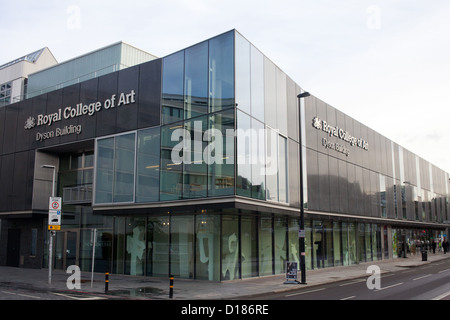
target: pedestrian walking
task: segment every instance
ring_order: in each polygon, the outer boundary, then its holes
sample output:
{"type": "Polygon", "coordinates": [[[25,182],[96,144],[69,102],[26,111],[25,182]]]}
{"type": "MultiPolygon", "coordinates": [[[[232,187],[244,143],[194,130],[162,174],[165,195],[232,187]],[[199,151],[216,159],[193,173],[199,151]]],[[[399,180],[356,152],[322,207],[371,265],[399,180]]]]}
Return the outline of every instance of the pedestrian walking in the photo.
{"type": "Polygon", "coordinates": [[[435,254],[436,250],[436,245],[437,247],[436,241],[433,240],[432,245],[433,254],[435,254]]]}

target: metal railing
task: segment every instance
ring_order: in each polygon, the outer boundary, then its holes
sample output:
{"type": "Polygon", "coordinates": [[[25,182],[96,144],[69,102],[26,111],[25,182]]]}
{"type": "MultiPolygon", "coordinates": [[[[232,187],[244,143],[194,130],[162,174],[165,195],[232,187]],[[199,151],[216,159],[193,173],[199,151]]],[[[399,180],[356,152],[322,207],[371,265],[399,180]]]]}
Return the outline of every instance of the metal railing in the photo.
{"type": "Polygon", "coordinates": [[[81,185],[73,187],[69,187],[63,188],[63,203],[66,204],[72,204],[87,203],[92,202],[92,184],[87,184],[85,185],[81,185]]]}

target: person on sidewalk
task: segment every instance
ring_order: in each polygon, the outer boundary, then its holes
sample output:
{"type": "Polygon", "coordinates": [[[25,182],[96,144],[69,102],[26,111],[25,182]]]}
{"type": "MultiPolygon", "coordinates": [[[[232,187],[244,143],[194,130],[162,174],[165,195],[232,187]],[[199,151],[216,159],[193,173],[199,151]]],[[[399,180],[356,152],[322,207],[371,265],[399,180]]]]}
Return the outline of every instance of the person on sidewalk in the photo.
{"type": "Polygon", "coordinates": [[[449,244],[448,240],[445,240],[443,244],[444,255],[445,253],[446,255],[446,253],[449,249],[449,244]]]}
{"type": "Polygon", "coordinates": [[[435,254],[436,250],[436,242],[437,241],[433,240],[432,245],[433,254],[435,254]]]}

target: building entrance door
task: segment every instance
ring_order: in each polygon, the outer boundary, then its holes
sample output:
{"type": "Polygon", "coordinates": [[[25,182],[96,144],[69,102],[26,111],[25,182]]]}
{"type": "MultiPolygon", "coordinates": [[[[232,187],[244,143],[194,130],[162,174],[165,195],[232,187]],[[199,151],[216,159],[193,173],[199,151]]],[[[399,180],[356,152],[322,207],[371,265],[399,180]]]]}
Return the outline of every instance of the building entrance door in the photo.
{"type": "Polygon", "coordinates": [[[55,260],[55,269],[61,269],[65,270],[71,265],[79,265],[79,230],[75,229],[66,230],[60,231],[56,233],[55,260]]]}
{"type": "Polygon", "coordinates": [[[21,230],[19,229],[8,229],[7,255],[7,261],[6,265],[12,267],[19,267],[20,255],[20,238],[21,230]]]}

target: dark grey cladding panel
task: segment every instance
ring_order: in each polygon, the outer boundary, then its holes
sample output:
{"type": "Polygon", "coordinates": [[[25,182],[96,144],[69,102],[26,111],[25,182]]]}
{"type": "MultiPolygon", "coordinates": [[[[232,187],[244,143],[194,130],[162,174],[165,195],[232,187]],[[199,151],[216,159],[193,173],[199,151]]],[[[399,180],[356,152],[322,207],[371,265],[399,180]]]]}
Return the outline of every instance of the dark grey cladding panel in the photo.
{"type": "Polygon", "coordinates": [[[143,128],[160,125],[161,95],[161,83],[162,63],[162,59],[158,59],[140,65],[139,84],[139,92],[138,128],[143,128]]]}

